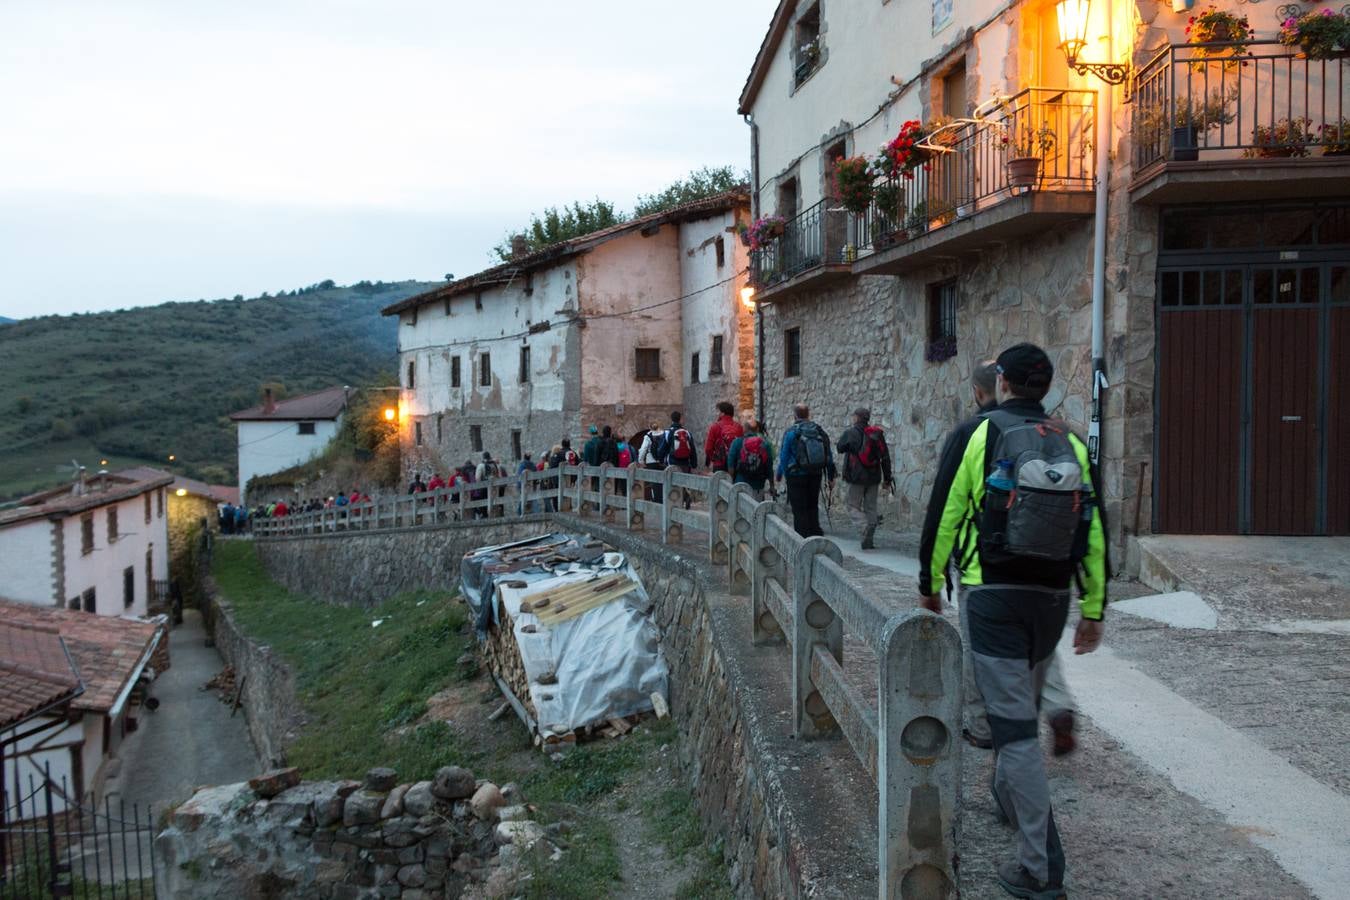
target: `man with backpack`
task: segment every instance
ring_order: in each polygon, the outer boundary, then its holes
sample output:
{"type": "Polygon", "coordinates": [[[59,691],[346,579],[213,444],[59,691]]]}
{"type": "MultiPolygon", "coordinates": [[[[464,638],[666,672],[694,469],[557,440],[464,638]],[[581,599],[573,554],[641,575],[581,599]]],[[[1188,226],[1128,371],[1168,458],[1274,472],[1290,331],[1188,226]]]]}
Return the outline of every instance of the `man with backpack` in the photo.
{"type": "Polygon", "coordinates": [[[734,407],[730,402],[722,401],[716,404],[718,416],[708,430],[705,442],[706,467],[711,471],[722,471],[728,469],[728,460],[732,443],[743,434],[743,427],[733,419],[734,407]]]}
{"type": "Polygon", "coordinates": [[[776,479],[785,481],[788,501],[793,513],[794,528],[801,537],[823,536],[819,521],[819,497],[823,477],[827,478],[831,491],[837,475],[829,438],[822,427],[810,420],[809,408],[804,404],[797,404],[794,408],[795,422],[784,434],[776,474],[776,479]]]}
{"type": "MultiPolygon", "coordinates": [[[[688,474],[697,464],[697,449],[691,434],[682,424],[682,413],[677,410],[670,413],[671,424],[662,437],[659,446],[653,446],[652,454],[664,466],[673,466],[688,474]]],[[[685,510],[691,507],[691,498],[687,489],[681,489],[685,510]]]]}
{"type": "Polygon", "coordinates": [[[891,460],[883,429],[870,424],[870,409],[860,406],[853,414],[853,424],[842,434],[836,449],[844,456],[843,477],[848,486],[847,503],[850,515],[861,533],[861,549],[875,549],[874,539],[879,520],[877,509],[881,484],[894,491],[891,460]]]}
{"type": "Polygon", "coordinates": [[[768,439],[763,424],[758,420],[752,419],[747,422],[743,435],[734,439],[728,454],[727,469],[731,475],[734,483],[743,483],[749,486],[757,500],[762,500],[764,488],[772,477],[773,469],[774,448],[768,439]]]}
{"type": "Polygon", "coordinates": [[[997,359],[997,407],[962,425],[948,442],[940,461],[921,544],[919,591],[924,608],[941,612],[940,593],[952,554],[961,573],[975,680],[987,708],[995,754],[993,794],[997,812],[1019,830],[1018,858],[998,866],[999,883],[1012,895],[1035,900],[1054,900],[1063,896],[1064,854],[1051,809],[1047,777],[1038,739],[1038,706],[1042,683],[1068,616],[1071,583],[1080,585],[1080,616],[1073,642],[1076,653],[1092,653],[1101,643],[1109,568],[1105,523],[1098,500],[1100,479],[1082,441],[1062,423],[1049,417],[1041,404],[1053,379],[1053,366],[1044,351],[1029,343],[1007,348],[997,359]]]}

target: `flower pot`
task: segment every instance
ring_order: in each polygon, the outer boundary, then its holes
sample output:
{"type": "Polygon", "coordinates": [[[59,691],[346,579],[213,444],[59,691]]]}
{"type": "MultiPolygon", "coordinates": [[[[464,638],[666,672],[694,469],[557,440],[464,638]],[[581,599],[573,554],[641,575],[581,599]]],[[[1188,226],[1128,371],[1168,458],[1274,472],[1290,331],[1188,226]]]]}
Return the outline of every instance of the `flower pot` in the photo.
{"type": "Polygon", "coordinates": [[[1197,130],[1194,125],[1176,126],[1171,129],[1171,137],[1172,159],[1178,161],[1198,161],[1198,139],[1197,130]]]}
{"type": "Polygon", "coordinates": [[[1021,157],[1007,160],[1007,170],[1010,185],[1014,187],[1027,188],[1034,187],[1038,179],[1042,160],[1038,157],[1021,157]]]}

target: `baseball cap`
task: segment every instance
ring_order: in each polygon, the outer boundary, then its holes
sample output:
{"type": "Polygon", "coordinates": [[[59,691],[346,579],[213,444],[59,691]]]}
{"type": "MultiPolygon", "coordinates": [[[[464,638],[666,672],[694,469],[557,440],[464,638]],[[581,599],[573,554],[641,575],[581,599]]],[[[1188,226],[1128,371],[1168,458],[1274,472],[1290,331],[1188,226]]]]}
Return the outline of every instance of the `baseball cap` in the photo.
{"type": "Polygon", "coordinates": [[[859,407],[854,410],[854,415],[866,421],[870,421],[870,409],[865,407],[859,407]]]}
{"type": "Polygon", "coordinates": [[[596,425],[591,425],[588,430],[590,434],[598,434],[598,429],[596,425]]]}
{"type": "Polygon", "coordinates": [[[1039,347],[1030,343],[1020,343],[1004,350],[998,357],[996,362],[998,372],[1003,375],[1010,384],[1031,388],[1048,387],[1053,378],[1054,368],[1047,354],[1039,347]]]}

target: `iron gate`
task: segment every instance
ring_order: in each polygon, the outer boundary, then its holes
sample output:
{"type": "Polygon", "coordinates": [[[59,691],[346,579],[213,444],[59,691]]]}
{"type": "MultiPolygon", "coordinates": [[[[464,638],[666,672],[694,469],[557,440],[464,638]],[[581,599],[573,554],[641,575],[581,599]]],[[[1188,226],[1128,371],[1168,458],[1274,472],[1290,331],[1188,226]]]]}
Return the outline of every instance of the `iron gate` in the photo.
{"type": "Polygon", "coordinates": [[[0,813],[0,900],[38,900],[69,897],[82,899],[155,898],[153,828],[150,807],[108,801],[88,807],[71,798],[64,778],[58,783],[47,775],[36,778],[30,776],[27,784],[13,784],[0,813]]]}

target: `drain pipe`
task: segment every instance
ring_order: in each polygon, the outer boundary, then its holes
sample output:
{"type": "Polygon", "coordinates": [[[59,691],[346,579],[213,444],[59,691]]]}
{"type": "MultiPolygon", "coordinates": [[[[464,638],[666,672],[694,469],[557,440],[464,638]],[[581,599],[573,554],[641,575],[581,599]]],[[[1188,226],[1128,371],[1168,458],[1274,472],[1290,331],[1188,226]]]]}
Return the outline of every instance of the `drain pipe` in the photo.
{"type": "MultiPolygon", "coordinates": [[[[755,305],[756,325],[756,369],[758,418],[767,432],[768,427],[764,373],[764,324],[763,303],[757,301],[755,305]]],[[[759,130],[751,114],[744,114],[743,119],[750,129],[751,137],[751,216],[752,221],[759,215],[759,130]]]]}
{"type": "MultiPolygon", "coordinates": [[[[1101,456],[1101,427],[1104,406],[1102,392],[1110,386],[1107,380],[1104,345],[1105,333],[1105,265],[1111,168],[1110,142],[1111,144],[1114,86],[1104,83],[1098,88],[1096,184],[1093,244],[1091,352],[1092,356],[1091,415],[1088,431],[1088,449],[1090,461],[1098,466],[1101,456]]],[[[1112,29],[1107,25],[1107,59],[1114,59],[1112,29]]]]}

